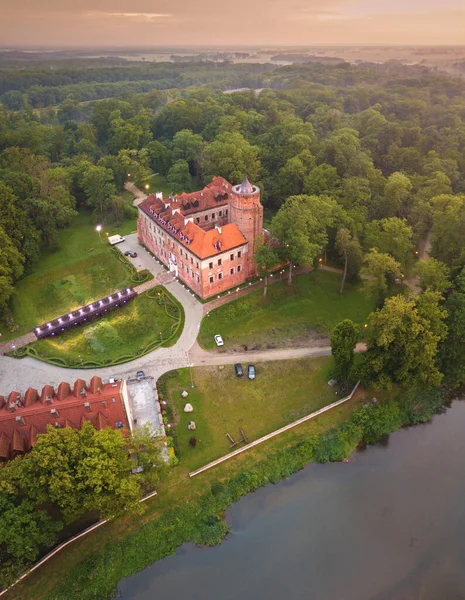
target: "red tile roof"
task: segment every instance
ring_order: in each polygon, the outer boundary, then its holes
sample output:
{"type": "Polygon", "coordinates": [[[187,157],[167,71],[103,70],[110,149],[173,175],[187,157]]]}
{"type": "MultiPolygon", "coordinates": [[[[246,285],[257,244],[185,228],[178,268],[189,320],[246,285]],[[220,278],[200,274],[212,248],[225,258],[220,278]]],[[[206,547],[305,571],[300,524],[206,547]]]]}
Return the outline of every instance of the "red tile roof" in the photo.
{"type": "Polygon", "coordinates": [[[128,424],[121,396],[121,382],[103,385],[100,377],[93,377],[88,388],[84,380],[76,380],[72,392],[68,383],[61,383],[56,394],[52,386],[45,386],[40,395],[30,387],[23,400],[18,392],[11,392],[6,403],[0,407],[0,459],[8,460],[19,454],[29,451],[36,442],[38,434],[45,433],[48,425],[55,427],[81,427],[83,420],[88,420],[99,430],[109,427],[127,430],[128,424]]]}
{"type": "Polygon", "coordinates": [[[208,258],[229,250],[245,245],[247,241],[235,223],[231,223],[205,231],[191,220],[195,213],[220,206],[228,205],[233,192],[231,184],[221,177],[216,177],[202,191],[185,194],[167,199],[161,199],[152,194],[139,205],[140,209],[178,242],[185,246],[200,259],[208,258]]]}

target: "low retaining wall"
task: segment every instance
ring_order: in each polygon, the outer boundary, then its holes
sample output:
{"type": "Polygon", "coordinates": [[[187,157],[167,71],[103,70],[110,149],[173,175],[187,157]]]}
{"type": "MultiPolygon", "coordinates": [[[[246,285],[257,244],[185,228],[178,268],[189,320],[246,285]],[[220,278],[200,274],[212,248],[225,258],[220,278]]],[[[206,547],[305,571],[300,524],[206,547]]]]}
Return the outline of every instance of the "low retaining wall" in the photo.
{"type": "MultiPolygon", "coordinates": [[[[98,522],[88,528],[79,534],[68,540],[60,545],[45,556],[7,588],[0,592],[0,598],[18,583],[27,577],[31,573],[37,569],[59,552],[67,546],[109,522],[112,519],[106,519],[98,522]]],[[[139,502],[144,502],[157,495],[156,491],[139,500],[139,502]]]]}
{"type": "Polygon", "coordinates": [[[358,381],[349,395],[314,412],[295,421],[240,448],[194,471],[189,473],[189,477],[194,477],[205,471],[242,453],[274,437],[322,414],[344,403],[351,399],[358,388],[361,381],[358,381]]]}

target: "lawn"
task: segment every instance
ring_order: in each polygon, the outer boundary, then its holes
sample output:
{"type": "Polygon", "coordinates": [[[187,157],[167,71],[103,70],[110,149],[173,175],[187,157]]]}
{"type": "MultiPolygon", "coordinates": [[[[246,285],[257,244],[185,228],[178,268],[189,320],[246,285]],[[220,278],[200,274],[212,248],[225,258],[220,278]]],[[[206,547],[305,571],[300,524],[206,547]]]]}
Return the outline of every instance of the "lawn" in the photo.
{"type": "MultiPolygon", "coordinates": [[[[163,197],[168,198],[171,193],[172,195],[172,186],[167,181],[165,176],[159,174],[155,174],[150,176],[146,181],[144,181],[141,187],[146,193],[150,193],[163,192],[163,197]],[[149,185],[148,189],[145,187],[149,185]]],[[[192,192],[200,188],[196,182],[195,178],[191,178],[191,184],[190,189],[186,189],[185,192],[192,192]]]]}
{"type": "Polygon", "coordinates": [[[203,318],[198,339],[199,344],[204,348],[209,349],[216,347],[213,338],[216,333],[222,335],[225,347],[230,349],[242,345],[247,345],[249,349],[280,347],[308,341],[311,336],[327,337],[333,327],[343,319],[348,318],[360,324],[375,307],[374,299],[366,295],[361,285],[351,285],[347,284],[343,294],[339,294],[340,275],[322,270],[316,270],[308,274],[300,275],[294,278],[292,287],[288,285],[286,280],[269,286],[267,297],[263,297],[263,290],[258,290],[237,300],[213,310],[203,318]]]}
{"type": "Polygon", "coordinates": [[[167,292],[161,288],[153,288],[150,292],[142,294],[122,308],[109,313],[103,318],[78,328],[70,330],[57,337],[45,339],[35,342],[32,346],[43,359],[58,358],[64,360],[68,366],[79,366],[87,361],[102,362],[114,361],[114,365],[124,357],[142,355],[145,348],[153,345],[170,346],[177,340],[182,331],[181,326],[175,337],[171,337],[176,323],[183,320],[183,310],[179,303],[167,292]]]}
{"type": "Polygon", "coordinates": [[[81,212],[70,227],[59,232],[59,249],[53,252],[45,251],[40,258],[32,273],[19,281],[16,285],[16,293],[12,301],[13,316],[19,329],[12,333],[0,322],[0,331],[3,340],[12,339],[32,330],[36,326],[48,320],[129,285],[134,285],[130,278],[130,273],[121,261],[115,257],[106,241],[106,234],[111,235],[115,233],[126,234],[134,230],[136,221],[128,220],[118,227],[104,227],[101,233],[102,243],[96,230],[94,216],[86,212],[81,212]]]}
{"type": "Polygon", "coordinates": [[[181,370],[177,377],[169,383],[169,400],[174,406],[180,422],[176,426],[182,463],[187,465],[190,471],[232,451],[226,432],[235,440],[240,439],[239,425],[243,428],[249,440],[252,441],[320,408],[337,399],[334,390],[326,384],[329,379],[332,362],[331,358],[315,358],[261,363],[256,365],[256,379],[252,381],[247,377],[244,363],[244,377],[236,377],[233,365],[196,368],[193,373],[195,387],[191,389],[190,374],[181,370]],[[194,408],[194,413],[185,413],[183,409],[186,402],[190,402],[194,408]],[[190,420],[195,420],[197,430],[193,431],[186,429],[190,420]],[[198,443],[193,449],[188,442],[194,435],[198,443]],[[183,390],[190,392],[187,401],[180,396],[183,390]]]}

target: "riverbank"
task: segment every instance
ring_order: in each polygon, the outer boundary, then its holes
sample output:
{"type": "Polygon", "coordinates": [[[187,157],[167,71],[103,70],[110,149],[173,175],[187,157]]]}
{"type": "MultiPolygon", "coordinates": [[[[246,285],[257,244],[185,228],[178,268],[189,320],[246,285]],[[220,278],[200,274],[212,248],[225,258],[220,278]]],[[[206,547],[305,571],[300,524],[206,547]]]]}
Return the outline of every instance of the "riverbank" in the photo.
{"type": "Polygon", "coordinates": [[[31,600],[111,599],[119,580],[141,570],[153,562],[171,554],[182,544],[189,541],[203,545],[212,545],[220,542],[228,532],[228,526],[222,519],[223,512],[242,496],[261,487],[287,477],[312,461],[324,462],[345,460],[359,444],[372,442],[402,426],[427,421],[442,404],[440,393],[405,394],[383,403],[370,403],[371,393],[360,396],[341,408],[339,426],[330,428],[324,415],[315,422],[310,422],[277,438],[265,449],[254,449],[225,466],[220,466],[213,472],[203,474],[193,480],[186,480],[183,468],[179,465],[162,484],[156,501],[149,503],[147,514],[140,518],[108,524],[91,539],[81,541],[65,556],[58,556],[46,568],[12,590],[5,598],[18,600],[25,597],[31,600]]]}

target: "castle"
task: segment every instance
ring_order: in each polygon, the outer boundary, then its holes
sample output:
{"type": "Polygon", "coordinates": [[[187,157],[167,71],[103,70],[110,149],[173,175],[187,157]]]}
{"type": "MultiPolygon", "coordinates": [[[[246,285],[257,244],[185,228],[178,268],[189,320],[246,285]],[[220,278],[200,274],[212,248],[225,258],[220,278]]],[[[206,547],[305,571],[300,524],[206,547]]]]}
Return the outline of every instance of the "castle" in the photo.
{"type": "Polygon", "coordinates": [[[260,202],[260,189],[245,178],[241,184],[233,186],[222,177],[215,177],[202,191],[172,196],[165,200],[161,194],[151,194],[139,205],[138,240],[201,298],[208,298],[238,286],[256,274],[254,255],[257,240],[262,235],[263,223],[263,207],[260,202]]]}

